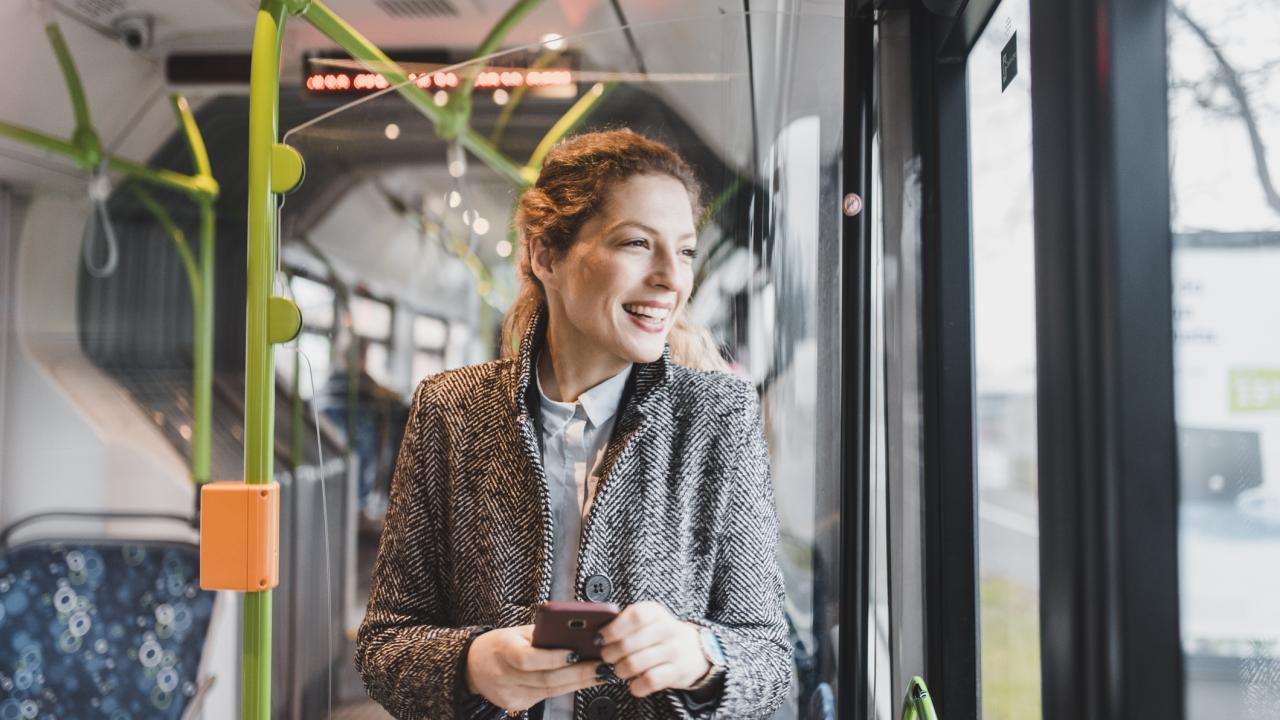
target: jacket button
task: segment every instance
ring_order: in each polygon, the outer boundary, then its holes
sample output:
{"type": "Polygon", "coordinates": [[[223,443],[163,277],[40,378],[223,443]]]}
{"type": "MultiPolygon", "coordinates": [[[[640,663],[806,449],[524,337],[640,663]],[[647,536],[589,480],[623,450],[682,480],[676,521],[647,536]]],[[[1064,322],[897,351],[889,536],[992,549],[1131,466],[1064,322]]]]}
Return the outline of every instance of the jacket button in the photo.
{"type": "Polygon", "coordinates": [[[587,708],[587,717],[591,720],[615,720],[617,713],[617,706],[615,701],[611,697],[605,696],[598,696],[591,701],[587,708]]]}
{"type": "Polygon", "coordinates": [[[584,593],[588,600],[594,602],[605,602],[611,599],[613,588],[613,584],[609,577],[600,574],[596,574],[588,577],[585,582],[584,587],[584,593]]]}

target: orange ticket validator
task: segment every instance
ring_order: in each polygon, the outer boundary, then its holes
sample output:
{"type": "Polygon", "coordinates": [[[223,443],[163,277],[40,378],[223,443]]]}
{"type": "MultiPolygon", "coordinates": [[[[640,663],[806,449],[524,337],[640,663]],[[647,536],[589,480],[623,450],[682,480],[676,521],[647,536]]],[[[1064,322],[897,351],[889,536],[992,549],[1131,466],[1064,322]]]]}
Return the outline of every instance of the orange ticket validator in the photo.
{"type": "Polygon", "coordinates": [[[279,486],[277,482],[249,484],[236,480],[206,483],[201,489],[200,565],[200,584],[203,589],[255,592],[271,589],[279,584],[279,486]]]}

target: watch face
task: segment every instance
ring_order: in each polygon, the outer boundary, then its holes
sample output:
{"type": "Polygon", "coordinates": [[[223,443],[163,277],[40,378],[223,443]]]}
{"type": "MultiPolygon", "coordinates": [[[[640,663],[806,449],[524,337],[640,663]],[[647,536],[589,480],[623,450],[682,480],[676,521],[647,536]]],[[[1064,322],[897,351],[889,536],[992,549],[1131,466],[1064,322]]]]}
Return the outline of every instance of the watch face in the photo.
{"type": "Polygon", "coordinates": [[[712,664],[716,666],[722,666],[726,664],[726,659],[721,644],[713,631],[708,628],[702,628],[700,632],[701,641],[705,652],[712,664]]]}

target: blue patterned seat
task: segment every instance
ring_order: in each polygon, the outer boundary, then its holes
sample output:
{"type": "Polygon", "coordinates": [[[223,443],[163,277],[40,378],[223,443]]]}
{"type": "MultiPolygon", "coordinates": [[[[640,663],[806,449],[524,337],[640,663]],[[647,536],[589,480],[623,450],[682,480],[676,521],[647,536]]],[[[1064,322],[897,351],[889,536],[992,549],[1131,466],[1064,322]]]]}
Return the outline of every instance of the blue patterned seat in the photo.
{"type": "Polygon", "coordinates": [[[180,543],[65,542],[30,543],[0,550],[0,720],[30,720],[35,718],[133,720],[180,719],[198,694],[200,661],[212,614],[215,593],[199,590],[198,547],[180,543]]]}

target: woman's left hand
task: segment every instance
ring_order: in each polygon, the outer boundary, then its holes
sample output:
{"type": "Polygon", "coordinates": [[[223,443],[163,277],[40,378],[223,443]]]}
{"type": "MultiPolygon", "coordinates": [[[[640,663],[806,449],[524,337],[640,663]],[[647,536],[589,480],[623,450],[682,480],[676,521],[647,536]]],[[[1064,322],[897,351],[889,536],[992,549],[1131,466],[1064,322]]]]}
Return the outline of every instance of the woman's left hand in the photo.
{"type": "Polygon", "coordinates": [[[687,689],[703,677],[711,667],[702,650],[699,626],[679,620],[665,606],[655,602],[642,602],[627,607],[600,631],[602,660],[614,666],[614,674],[630,683],[630,693],[636,697],[643,697],[665,689],[687,689]]]}

